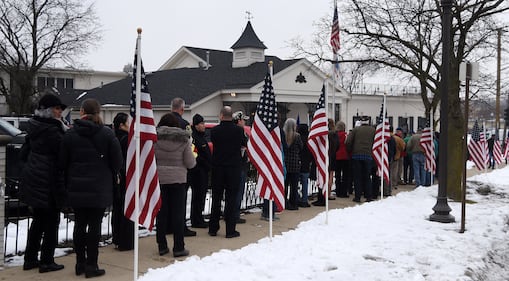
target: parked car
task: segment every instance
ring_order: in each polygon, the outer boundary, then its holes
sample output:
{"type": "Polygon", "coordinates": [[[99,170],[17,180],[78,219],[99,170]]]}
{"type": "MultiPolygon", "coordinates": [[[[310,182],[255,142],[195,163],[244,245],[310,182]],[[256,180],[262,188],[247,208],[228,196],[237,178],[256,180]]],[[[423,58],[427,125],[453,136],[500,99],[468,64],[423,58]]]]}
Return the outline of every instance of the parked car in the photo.
{"type": "Polygon", "coordinates": [[[26,131],[28,124],[28,120],[30,120],[31,116],[25,115],[21,116],[1,116],[0,118],[8,122],[16,128],[17,128],[22,131],[26,131]]]}
{"type": "Polygon", "coordinates": [[[5,175],[4,181],[5,185],[5,226],[10,222],[17,223],[21,219],[30,216],[30,213],[27,205],[21,202],[18,197],[19,187],[19,182],[23,165],[19,158],[19,153],[23,144],[24,145],[26,133],[17,128],[9,122],[1,118],[0,119],[0,146],[5,146],[5,161],[0,161],[0,165],[4,165],[5,175]]]}

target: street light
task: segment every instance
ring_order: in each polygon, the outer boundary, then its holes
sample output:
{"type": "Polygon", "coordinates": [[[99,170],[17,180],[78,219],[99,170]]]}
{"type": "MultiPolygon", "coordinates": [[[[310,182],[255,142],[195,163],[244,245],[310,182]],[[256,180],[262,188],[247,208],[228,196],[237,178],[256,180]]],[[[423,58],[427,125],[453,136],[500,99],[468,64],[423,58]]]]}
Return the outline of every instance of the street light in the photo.
{"type": "Polygon", "coordinates": [[[454,222],[455,220],[454,216],[450,215],[451,208],[449,206],[447,200],[447,162],[448,154],[447,150],[448,136],[448,110],[449,104],[448,97],[451,55],[452,46],[451,45],[452,7],[452,0],[441,0],[441,5],[443,9],[442,28],[442,60],[441,83],[440,128],[440,132],[439,147],[440,151],[439,164],[439,181],[437,201],[435,206],[433,207],[434,213],[430,217],[431,221],[446,223],[454,222]]]}

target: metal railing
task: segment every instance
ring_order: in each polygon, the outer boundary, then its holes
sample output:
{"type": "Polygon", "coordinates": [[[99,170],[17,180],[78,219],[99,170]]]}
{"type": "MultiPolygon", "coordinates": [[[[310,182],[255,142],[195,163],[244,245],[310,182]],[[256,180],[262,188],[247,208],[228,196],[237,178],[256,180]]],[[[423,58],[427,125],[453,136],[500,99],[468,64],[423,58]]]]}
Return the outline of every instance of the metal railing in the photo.
{"type": "MultiPolygon", "coordinates": [[[[8,258],[15,255],[22,255],[25,249],[19,246],[20,230],[28,231],[32,216],[29,207],[18,199],[8,195],[5,198],[5,225],[4,230],[5,234],[4,245],[4,257],[8,258]],[[7,253],[9,243],[15,243],[14,252],[7,253]],[[14,232],[14,237],[9,238],[9,235],[14,232]]],[[[245,187],[244,197],[241,203],[241,213],[250,209],[261,206],[264,200],[256,195],[256,173],[251,173],[252,176],[248,177],[245,187]]],[[[75,219],[72,213],[63,214],[64,219],[60,223],[60,228],[65,228],[65,235],[58,247],[72,247],[72,235],[71,222],[75,219]]],[[[105,219],[108,225],[106,232],[102,234],[101,242],[107,244],[111,244],[111,229],[110,225],[111,219],[111,209],[107,209],[105,213],[105,219]]],[[[211,190],[209,189],[207,193],[204,215],[207,217],[211,214],[211,190]]],[[[309,187],[310,196],[317,193],[317,189],[311,180],[309,187]]],[[[9,186],[5,190],[17,190],[17,186],[9,186]]],[[[188,194],[187,208],[190,209],[190,204],[191,196],[188,194]]],[[[17,185],[18,181],[6,181],[11,185],[17,185]]]]}

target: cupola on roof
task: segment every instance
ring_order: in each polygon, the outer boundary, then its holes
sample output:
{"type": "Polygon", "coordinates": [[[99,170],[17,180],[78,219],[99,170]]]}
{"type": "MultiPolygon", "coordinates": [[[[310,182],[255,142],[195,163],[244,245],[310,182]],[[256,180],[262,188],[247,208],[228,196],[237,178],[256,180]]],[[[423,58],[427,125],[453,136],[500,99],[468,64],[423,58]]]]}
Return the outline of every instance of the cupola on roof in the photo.
{"type": "Polygon", "coordinates": [[[231,46],[231,49],[248,48],[253,48],[268,49],[258,37],[254,31],[250,22],[249,20],[242,34],[238,40],[231,46]]]}

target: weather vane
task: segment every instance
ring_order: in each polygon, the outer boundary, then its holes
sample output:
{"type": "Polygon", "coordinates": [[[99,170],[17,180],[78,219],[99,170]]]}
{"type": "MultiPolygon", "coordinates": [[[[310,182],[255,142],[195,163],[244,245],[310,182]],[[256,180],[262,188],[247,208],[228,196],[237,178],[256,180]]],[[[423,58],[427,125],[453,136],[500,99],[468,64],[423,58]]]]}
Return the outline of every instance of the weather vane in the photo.
{"type": "Polygon", "coordinates": [[[246,17],[248,20],[249,21],[253,18],[252,13],[249,11],[245,11],[246,15],[246,17]]]}

